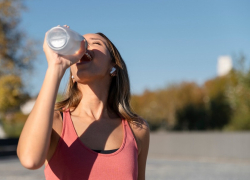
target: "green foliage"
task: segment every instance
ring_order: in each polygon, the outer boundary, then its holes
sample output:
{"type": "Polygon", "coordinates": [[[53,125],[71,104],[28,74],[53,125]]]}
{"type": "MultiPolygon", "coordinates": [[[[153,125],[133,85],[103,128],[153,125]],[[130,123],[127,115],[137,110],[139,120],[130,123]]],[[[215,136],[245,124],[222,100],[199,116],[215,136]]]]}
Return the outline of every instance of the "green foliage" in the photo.
{"type": "Polygon", "coordinates": [[[28,75],[32,72],[35,59],[37,53],[36,46],[37,42],[31,40],[27,37],[25,32],[19,27],[20,21],[21,13],[25,8],[23,4],[24,2],[20,0],[1,0],[0,3],[0,120],[3,124],[4,128],[6,132],[9,136],[17,136],[21,131],[21,127],[23,126],[23,122],[21,117],[16,118],[15,117],[13,121],[11,116],[16,114],[20,116],[20,105],[30,98],[28,94],[24,90],[25,82],[20,78],[25,76],[23,75],[28,75]]]}
{"type": "Polygon", "coordinates": [[[205,92],[206,92],[206,96],[207,100],[205,104],[207,109],[207,121],[208,119],[206,126],[208,127],[205,129],[213,129],[222,130],[225,125],[230,121],[232,110],[229,104],[228,100],[226,96],[226,91],[229,87],[230,82],[230,75],[226,75],[228,76],[219,77],[209,80],[205,82],[203,87],[205,92]]]}
{"type": "Polygon", "coordinates": [[[6,118],[2,120],[3,128],[5,132],[8,137],[18,137],[20,134],[27,118],[28,118],[28,115],[23,114],[23,113],[19,111],[14,113],[10,113],[4,117],[6,118]]]}
{"type": "Polygon", "coordinates": [[[20,18],[20,14],[23,9],[24,11],[23,1],[19,0],[12,1],[8,0],[1,0],[0,3],[0,76],[8,74],[14,74],[21,75],[23,72],[23,70],[28,71],[32,71],[33,64],[36,54],[35,46],[33,46],[37,43],[28,39],[24,31],[19,28],[20,18]]]}
{"type": "Polygon", "coordinates": [[[240,130],[249,129],[250,123],[250,71],[243,73],[243,70],[233,70],[228,75],[208,80],[201,86],[191,82],[185,82],[169,86],[164,89],[153,91],[146,91],[141,95],[136,95],[132,96],[131,104],[135,112],[139,114],[147,120],[150,126],[151,130],[156,130],[160,128],[164,128],[168,130],[231,130],[240,130]]]}
{"type": "Polygon", "coordinates": [[[132,107],[138,114],[143,115],[144,118],[146,118],[151,129],[152,130],[156,130],[160,127],[161,121],[159,118],[159,114],[153,113],[155,111],[160,111],[160,110],[157,103],[155,103],[155,98],[156,100],[155,93],[146,90],[144,93],[144,95],[142,96],[133,95],[131,99],[131,103],[132,107]]]}
{"type": "Polygon", "coordinates": [[[21,98],[19,97],[22,95],[20,89],[22,88],[22,84],[21,80],[19,76],[11,75],[8,75],[4,76],[0,76],[0,111],[5,112],[11,107],[15,107],[19,106],[21,98]]]}
{"type": "Polygon", "coordinates": [[[170,86],[165,89],[161,89],[154,92],[146,91],[141,96],[137,95],[132,96],[131,104],[134,110],[143,117],[147,120],[152,130],[157,130],[160,126],[167,129],[174,129],[178,120],[176,115],[177,111],[183,109],[191,103],[197,106],[203,103],[203,96],[204,92],[199,86],[194,83],[189,83],[185,82],[178,85],[174,84],[170,86]]]}
{"type": "Polygon", "coordinates": [[[229,81],[231,82],[230,86],[227,90],[226,94],[229,101],[229,103],[233,110],[233,114],[232,115],[231,120],[228,125],[223,129],[228,130],[250,130],[250,68],[246,66],[245,59],[245,58],[242,54],[238,61],[238,67],[230,74],[230,78],[235,80],[233,81],[229,81]]]}
{"type": "Polygon", "coordinates": [[[3,121],[3,128],[5,132],[7,137],[19,137],[23,128],[24,124],[25,123],[7,123],[3,121]]]}
{"type": "Polygon", "coordinates": [[[196,106],[193,104],[188,104],[190,105],[186,105],[184,108],[177,110],[176,115],[177,121],[175,128],[174,126],[174,130],[205,130],[207,127],[208,116],[205,108],[203,107],[205,106],[196,106]]]}
{"type": "Polygon", "coordinates": [[[19,28],[20,18],[20,14],[25,8],[23,5],[23,1],[19,0],[14,1],[6,0],[2,0],[0,3],[0,114],[2,118],[6,112],[11,111],[13,112],[19,110],[19,106],[23,103],[29,98],[28,94],[24,92],[24,83],[21,77],[26,73],[30,73],[32,72],[34,60],[37,52],[34,46],[35,42],[28,39],[24,31],[19,28]]]}

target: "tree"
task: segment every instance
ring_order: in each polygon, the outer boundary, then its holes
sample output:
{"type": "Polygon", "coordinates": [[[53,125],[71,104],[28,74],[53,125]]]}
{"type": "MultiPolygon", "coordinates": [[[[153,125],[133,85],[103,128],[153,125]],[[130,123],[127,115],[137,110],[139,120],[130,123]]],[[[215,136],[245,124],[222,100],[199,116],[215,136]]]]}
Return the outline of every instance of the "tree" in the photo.
{"type": "Polygon", "coordinates": [[[232,114],[232,110],[229,103],[228,99],[226,95],[226,91],[229,86],[230,82],[231,84],[230,74],[221,77],[217,77],[213,79],[206,81],[203,86],[205,90],[207,99],[206,104],[207,112],[208,114],[207,129],[213,129],[222,130],[229,122],[232,114]]]}
{"type": "Polygon", "coordinates": [[[28,94],[24,90],[24,83],[21,77],[26,73],[31,73],[33,69],[34,62],[37,52],[35,48],[36,41],[28,39],[24,31],[21,30],[19,26],[20,22],[20,17],[21,13],[25,8],[22,0],[1,0],[0,3],[0,97],[0,112],[2,117],[8,111],[12,111],[18,108],[22,102],[28,98],[28,94]]]}
{"type": "Polygon", "coordinates": [[[237,67],[230,73],[230,77],[231,81],[226,93],[231,107],[233,109],[233,113],[231,119],[229,123],[225,128],[225,130],[250,130],[250,67],[246,67],[246,59],[244,55],[240,55],[240,56],[237,61],[237,67]]]}

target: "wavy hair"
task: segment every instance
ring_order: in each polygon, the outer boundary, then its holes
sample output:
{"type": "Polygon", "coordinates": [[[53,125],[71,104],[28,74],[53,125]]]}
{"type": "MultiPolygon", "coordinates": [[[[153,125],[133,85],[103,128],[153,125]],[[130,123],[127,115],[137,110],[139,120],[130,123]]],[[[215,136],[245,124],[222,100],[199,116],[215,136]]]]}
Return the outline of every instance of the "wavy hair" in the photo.
{"type": "MultiPolygon", "coordinates": [[[[95,33],[101,36],[105,39],[107,43],[107,47],[110,53],[113,63],[115,63],[116,71],[116,76],[113,76],[110,85],[108,95],[107,104],[107,108],[128,121],[141,122],[141,120],[138,115],[134,113],[131,107],[130,102],[131,95],[130,90],[130,83],[126,65],[124,61],[119,52],[115,46],[104,34],[99,32],[100,33],[95,33]]],[[[81,91],[77,88],[77,82],[73,83],[71,77],[72,73],[70,70],[69,84],[68,82],[67,89],[65,95],[65,99],[55,103],[55,110],[63,111],[63,109],[73,108],[75,109],[81,101],[82,95],[81,91]]]]}

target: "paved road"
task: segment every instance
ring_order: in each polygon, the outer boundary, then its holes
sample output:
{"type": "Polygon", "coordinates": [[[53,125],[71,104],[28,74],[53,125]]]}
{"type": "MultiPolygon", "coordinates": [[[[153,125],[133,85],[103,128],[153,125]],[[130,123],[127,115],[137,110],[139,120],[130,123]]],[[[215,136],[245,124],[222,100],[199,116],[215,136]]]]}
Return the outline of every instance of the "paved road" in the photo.
{"type": "Polygon", "coordinates": [[[250,180],[250,163],[240,163],[218,162],[194,161],[192,160],[180,160],[154,159],[148,159],[146,177],[147,180],[250,180]]]}
{"type": "MultiPolygon", "coordinates": [[[[194,160],[168,159],[149,158],[147,163],[146,174],[146,179],[149,180],[197,180],[250,180],[250,163],[228,162],[210,162],[194,160]]],[[[17,158],[10,158],[6,159],[0,159],[0,180],[44,180],[43,167],[37,170],[28,170],[22,167],[17,158]]]]}
{"type": "Polygon", "coordinates": [[[172,157],[191,157],[197,159],[201,158],[214,159],[222,159],[242,161],[246,161],[250,162],[250,132],[228,132],[224,133],[218,132],[174,132],[169,133],[163,132],[158,132],[154,133],[151,133],[150,138],[149,157],[163,157],[167,158],[172,157]]]}

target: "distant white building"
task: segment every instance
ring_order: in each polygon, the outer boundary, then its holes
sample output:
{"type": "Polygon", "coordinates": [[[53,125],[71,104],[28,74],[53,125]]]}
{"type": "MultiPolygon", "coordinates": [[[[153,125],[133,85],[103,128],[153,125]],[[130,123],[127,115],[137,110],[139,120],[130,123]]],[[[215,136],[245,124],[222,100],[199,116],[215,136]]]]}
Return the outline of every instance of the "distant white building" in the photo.
{"type": "Polygon", "coordinates": [[[30,113],[33,108],[36,101],[36,99],[30,99],[30,100],[25,103],[26,104],[21,105],[20,110],[21,108],[22,113],[27,115],[28,114],[30,113]]]}
{"type": "MultiPolygon", "coordinates": [[[[21,106],[20,108],[23,114],[29,114],[33,108],[35,103],[36,99],[30,99],[30,100],[25,103],[26,104],[21,105],[21,106]]],[[[7,137],[5,132],[4,131],[3,127],[2,126],[0,122],[0,139],[6,138],[7,137]]]]}
{"type": "Polygon", "coordinates": [[[217,69],[218,76],[223,76],[228,74],[233,67],[232,62],[232,60],[230,56],[219,56],[218,60],[217,69]]]}

